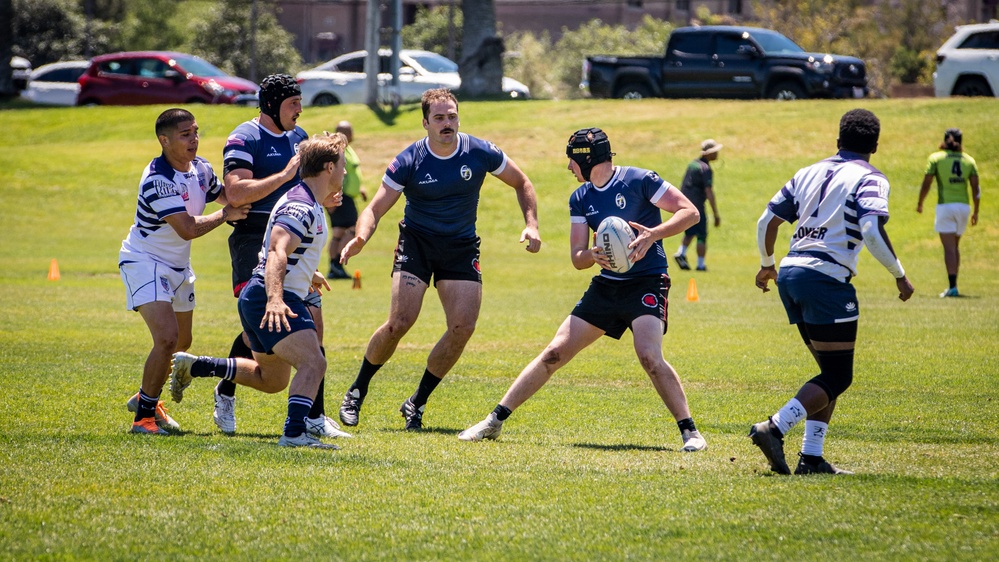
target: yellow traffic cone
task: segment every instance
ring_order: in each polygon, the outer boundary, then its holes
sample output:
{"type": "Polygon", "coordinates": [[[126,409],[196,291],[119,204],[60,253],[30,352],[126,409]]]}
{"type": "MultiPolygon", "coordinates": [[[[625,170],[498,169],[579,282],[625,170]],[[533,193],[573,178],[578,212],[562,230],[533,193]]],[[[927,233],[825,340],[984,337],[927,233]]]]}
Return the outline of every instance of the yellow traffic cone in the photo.
{"type": "Polygon", "coordinates": [[[686,300],[692,302],[698,302],[699,300],[698,290],[697,289],[695,279],[691,278],[689,282],[686,296],[686,300]]]}
{"type": "Polygon", "coordinates": [[[353,284],[352,289],[361,289],[361,274],[360,270],[355,270],[353,277],[353,284]]]}
{"type": "Polygon", "coordinates": [[[61,278],[59,267],[56,259],[52,259],[48,273],[48,281],[57,281],[61,278]]]}

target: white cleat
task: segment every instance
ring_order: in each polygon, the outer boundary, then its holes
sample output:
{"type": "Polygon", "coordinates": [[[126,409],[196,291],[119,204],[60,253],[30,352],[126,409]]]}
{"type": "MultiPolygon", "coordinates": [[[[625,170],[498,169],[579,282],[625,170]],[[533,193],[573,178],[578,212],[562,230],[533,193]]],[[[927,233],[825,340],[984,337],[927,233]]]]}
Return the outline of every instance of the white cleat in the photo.
{"type": "Polygon", "coordinates": [[[321,414],[319,418],[305,418],[306,432],[318,437],[326,437],[335,438],[339,437],[350,438],[351,434],[341,430],[339,425],[330,418],[321,414]]]}
{"type": "Polygon", "coordinates": [[[459,440],[474,442],[481,441],[485,439],[495,440],[501,432],[503,422],[497,418],[495,413],[490,413],[485,419],[458,434],[459,440]]]}
{"type": "Polygon", "coordinates": [[[338,445],[323,443],[317,437],[306,432],[296,437],[290,437],[282,435],[279,440],[278,445],[284,447],[306,447],[311,448],[335,450],[339,449],[338,445]]]}
{"type": "Polygon", "coordinates": [[[173,354],[171,361],[170,392],[174,402],[181,402],[183,398],[183,392],[191,383],[193,379],[190,373],[191,367],[198,357],[182,352],[178,352],[173,354]]]}
{"type": "Polygon", "coordinates": [[[236,432],[235,403],[235,397],[230,397],[219,394],[216,386],[214,393],[214,401],[215,403],[213,415],[213,420],[216,425],[223,433],[232,434],[236,432]]]}
{"type": "Polygon", "coordinates": [[[705,450],[707,447],[706,441],[697,430],[693,431],[686,430],[682,432],[683,446],[680,451],[687,452],[696,452],[705,450]]]}

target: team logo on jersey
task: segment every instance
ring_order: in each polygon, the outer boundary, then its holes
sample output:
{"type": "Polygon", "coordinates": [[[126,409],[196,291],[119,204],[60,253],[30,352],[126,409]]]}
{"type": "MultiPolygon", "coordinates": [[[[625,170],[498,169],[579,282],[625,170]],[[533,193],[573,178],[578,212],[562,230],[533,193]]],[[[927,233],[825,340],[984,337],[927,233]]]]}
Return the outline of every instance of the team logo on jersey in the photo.
{"type": "Polygon", "coordinates": [[[650,308],[656,308],[659,303],[658,299],[653,293],[648,293],[642,296],[642,304],[650,308]]]}
{"type": "Polygon", "coordinates": [[[648,178],[655,182],[661,181],[656,171],[650,171],[647,175],[648,178]]]}
{"type": "Polygon", "coordinates": [[[585,214],[585,216],[591,216],[599,213],[596,211],[592,205],[589,205],[587,210],[585,214]]]}
{"type": "Polygon", "coordinates": [[[163,197],[169,196],[177,194],[176,188],[173,183],[161,180],[152,180],[152,186],[158,196],[163,197]]]}
{"type": "Polygon", "coordinates": [[[498,153],[502,152],[500,150],[494,143],[490,142],[488,144],[490,149],[495,152],[498,153]]]}
{"type": "Polygon", "coordinates": [[[419,185],[423,185],[435,183],[438,181],[434,178],[428,173],[427,172],[424,179],[418,182],[419,185]]]}
{"type": "Polygon", "coordinates": [[[279,157],[283,155],[279,152],[275,146],[271,146],[266,156],[271,157],[277,156],[279,157]]]}
{"type": "Polygon", "coordinates": [[[616,206],[620,209],[624,209],[626,206],[626,201],[625,197],[621,193],[617,194],[615,198],[615,202],[616,206]]]}
{"type": "Polygon", "coordinates": [[[192,294],[191,292],[188,299],[191,303],[195,302],[195,295],[192,291],[192,294]]]}
{"type": "Polygon", "coordinates": [[[460,173],[462,178],[466,181],[470,180],[472,177],[472,172],[467,165],[463,165],[460,169],[460,173]]]}
{"type": "Polygon", "coordinates": [[[299,144],[301,143],[294,143],[293,145],[293,149],[295,154],[298,154],[299,150],[299,144]]]}
{"type": "Polygon", "coordinates": [[[850,302],[845,305],[845,310],[848,312],[855,312],[857,309],[857,304],[854,302],[850,302]]]}
{"type": "Polygon", "coordinates": [[[165,276],[161,276],[159,279],[163,291],[168,293],[171,292],[170,285],[168,280],[165,276]]]}

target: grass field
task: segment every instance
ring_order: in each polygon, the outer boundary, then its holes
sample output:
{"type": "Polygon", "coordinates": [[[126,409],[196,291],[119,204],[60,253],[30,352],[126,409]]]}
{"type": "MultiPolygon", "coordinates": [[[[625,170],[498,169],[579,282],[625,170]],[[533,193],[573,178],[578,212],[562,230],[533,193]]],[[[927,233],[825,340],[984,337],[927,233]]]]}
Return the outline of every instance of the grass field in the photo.
{"type": "MultiPolygon", "coordinates": [[[[0,260],[0,559],[182,559],[597,560],[648,559],[995,560],[999,551],[999,218],[996,214],[999,113],[993,100],[932,100],[845,102],[584,101],[462,104],[463,131],[493,140],[529,173],[538,192],[543,251],[533,256],[516,243],[522,224],[513,191],[491,178],[484,187],[479,217],[485,297],[478,329],[463,357],[430,400],[422,434],[404,433],[397,406],[412,392],[444,323],[435,293],[429,291],[420,321],[375,379],[354,437],[335,452],[279,449],[275,444],[285,416],[286,396],[239,390],[239,434],[225,437],[212,425],[211,383],[197,380],[182,404],[167,404],[185,432],[165,439],[130,435],[125,400],[137,389],[150,338],[138,314],[125,311],[116,253],[133,217],[139,171],[159,151],[152,130],[161,107],[0,110],[0,260]],[[707,273],[675,271],[664,354],[681,374],[695,419],[710,444],[706,453],[682,455],[675,425],[636,362],[629,338],[600,341],[584,352],[509,419],[499,442],[459,443],[455,434],[490,411],[521,368],[543,348],[595,273],[575,271],[569,263],[567,197],[576,184],[565,168],[564,143],[573,129],[597,125],[608,131],[618,163],[652,168],[677,185],[704,137],[726,145],[714,172],[723,226],[711,230],[707,273]],[[859,103],[882,119],[881,148],[872,160],[892,181],[890,235],[917,291],[909,303],[898,302],[892,278],[865,251],[855,283],[863,310],[854,384],[838,404],[825,456],[858,474],[851,477],[776,477],[746,437],[749,425],[771,414],[817,371],[773,293],[762,295],[752,284],[758,265],[754,225],[766,202],[797,169],[834,152],[839,115],[859,103]],[[964,238],[960,299],[938,299],[947,284],[940,245],[933,231],[932,194],[925,215],[914,212],[925,159],[952,125],[963,128],[966,149],[978,159],[984,194],[980,222],[964,238]],[[700,302],[683,299],[690,278],[696,279],[700,302]],[[58,259],[61,281],[45,280],[51,259],[58,259]]],[[[390,260],[401,203],[349,268],[363,272],[361,291],[339,281],[326,301],[327,396],[331,413],[357,371],[368,337],[388,313],[390,260]]],[[[238,329],[224,227],[194,243],[193,262],[199,277],[193,353],[224,355],[238,329]]],[[[306,110],[300,124],[313,133],[350,118],[370,192],[392,156],[423,134],[418,107],[383,117],[353,106],[306,110]]],[[[204,155],[220,169],[224,137],[253,110],[197,106],[204,155]]],[[[787,437],[789,460],[800,447],[800,428],[787,437]]],[[[787,250],[787,226],[778,244],[778,258],[787,250]]]]}

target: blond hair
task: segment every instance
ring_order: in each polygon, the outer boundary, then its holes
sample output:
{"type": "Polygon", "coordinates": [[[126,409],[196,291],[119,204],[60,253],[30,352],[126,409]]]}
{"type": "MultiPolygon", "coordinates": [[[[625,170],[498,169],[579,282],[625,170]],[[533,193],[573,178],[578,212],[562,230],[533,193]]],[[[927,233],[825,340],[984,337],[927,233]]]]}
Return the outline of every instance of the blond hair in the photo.
{"type": "Polygon", "coordinates": [[[323,133],[314,135],[299,145],[298,151],[300,158],[300,176],[304,178],[315,177],[322,173],[326,163],[330,162],[337,163],[342,155],[347,144],[347,138],[341,133],[331,133],[324,131],[323,133]]]}

